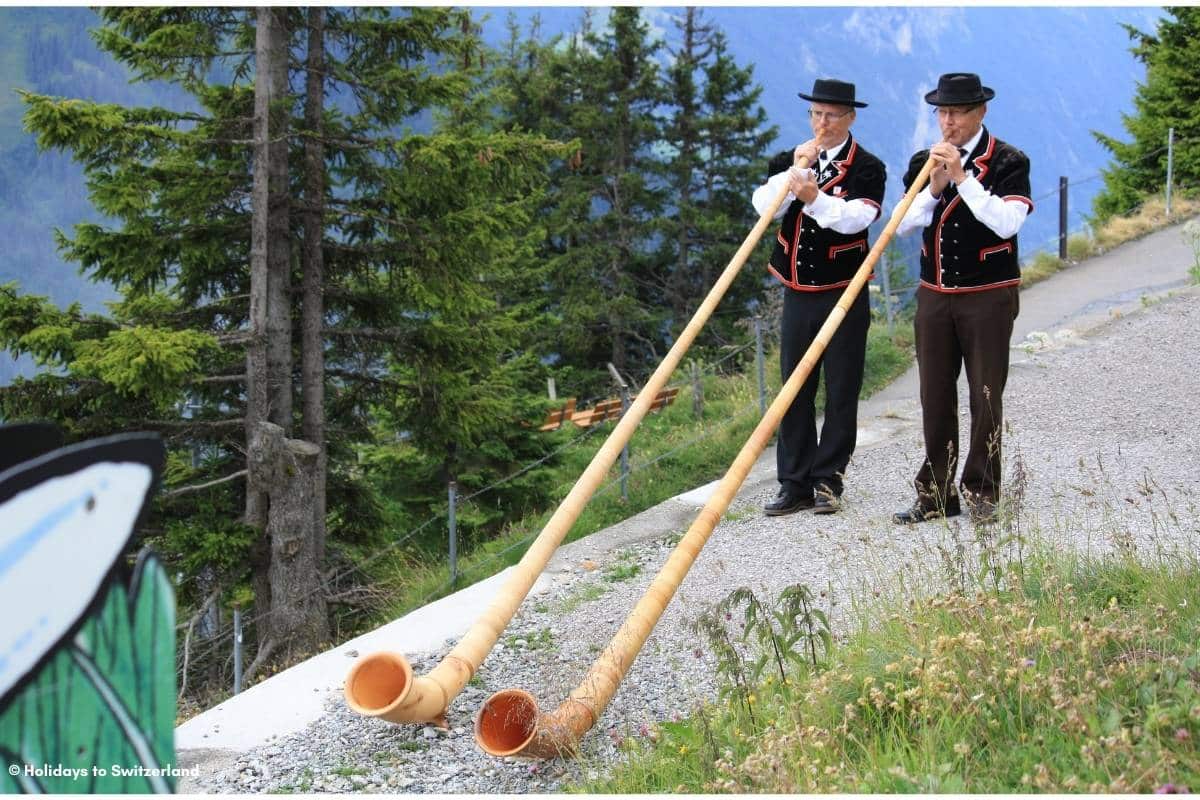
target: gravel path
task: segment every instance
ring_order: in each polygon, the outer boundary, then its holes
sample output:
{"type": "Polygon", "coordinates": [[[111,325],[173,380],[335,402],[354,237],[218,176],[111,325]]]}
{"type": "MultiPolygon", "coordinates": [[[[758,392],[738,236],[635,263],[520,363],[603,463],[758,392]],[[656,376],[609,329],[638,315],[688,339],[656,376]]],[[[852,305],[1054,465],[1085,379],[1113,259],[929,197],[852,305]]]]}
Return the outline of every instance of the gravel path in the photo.
{"type": "MultiPolygon", "coordinates": [[[[600,773],[617,757],[616,742],[654,723],[685,714],[700,700],[715,695],[709,656],[700,654],[688,624],[702,609],[743,585],[774,598],[782,587],[801,582],[823,595],[837,628],[851,599],[891,588],[901,570],[907,581],[945,585],[945,553],[974,546],[975,530],[961,519],[904,529],[889,523],[890,513],[910,503],[910,482],[922,453],[917,403],[911,400],[894,408],[883,423],[895,433],[857,453],[847,479],[846,509],[839,515],[766,518],[757,511],[774,491],[753,491],[739,497],[701,554],[576,761],[531,762],[487,757],[472,739],[471,717],[490,692],[509,687],[533,691],[545,711],[555,708],[575,686],[649,584],[674,545],[667,537],[609,554],[599,569],[578,568],[552,591],[525,604],[474,680],[450,707],[451,731],[389,724],[351,714],[341,702],[331,703],[326,719],[301,733],[246,754],[232,768],[181,781],[180,792],[277,792],[548,793],[583,775],[600,773]]],[[[1025,473],[1020,530],[1052,542],[1096,553],[1130,547],[1145,557],[1178,546],[1194,553],[1200,523],[1200,437],[1199,357],[1200,290],[1188,289],[1087,332],[1057,331],[1031,335],[1026,346],[1014,349],[1006,405],[1005,470],[1009,488],[1017,467],[1025,473]]],[[[412,660],[418,675],[434,665],[442,652],[412,660]]]]}

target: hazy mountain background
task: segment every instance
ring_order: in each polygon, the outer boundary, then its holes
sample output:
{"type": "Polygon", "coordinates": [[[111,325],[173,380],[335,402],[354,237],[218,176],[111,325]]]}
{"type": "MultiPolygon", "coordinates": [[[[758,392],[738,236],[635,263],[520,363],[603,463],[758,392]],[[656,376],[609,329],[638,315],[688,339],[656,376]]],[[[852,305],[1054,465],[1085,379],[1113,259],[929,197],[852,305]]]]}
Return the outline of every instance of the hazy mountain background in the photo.
{"type": "MultiPolygon", "coordinates": [[[[1071,229],[1081,228],[1108,156],[1089,134],[1092,129],[1121,135],[1121,114],[1132,109],[1133,92],[1145,69],[1133,59],[1122,23],[1151,31],[1162,11],[1156,8],[775,8],[705,7],[703,17],[726,33],[732,54],[743,64],[753,64],[770,122],[781,127],[777,150],[811,137],[798,89],[809,90],[815,77],[838,77],[857,83],[859,97],[871,105],[860,113],[854,131],[861,142],[888,164],[888,203],[900,199],[901,177],[911,153],[938,139],[936,120],[922,98],[943,71],[975,71],[997,92],[985,122],[993,132],[1024,150],[1032,161],[1032,192],[1039,205],[1021,233],[1023,254],[1052,247],[1057,233],[1057,187],[1060,174],[1071,178],[1071,229]]],[[[0,282],[17,280],[26,292],[47,295],[59,305],[77,301],[95,311],[113,292],[89,282],[58,257],[52,230],[99,218],[89,204],[81,167],[59,153],[38,153],[32,138],[22,130],[23,105],[16,89],[124,104],[191,108],[188,98],[170,85],[130,83],[125,69],[97,50],[86,32],[98,19],[84,8],[0,8],[0,282]]],[[[507,39],[506,20],[511,12],[525,34],[533,17],[540,17],[542,38],[578,30],[584,13],[577,7],[512,8],[477,8],[488,42],[498,46],[507,39]]],[[[671,43],[681,9],[648,7],[643,10],[656,33],[671,43]]],[[[0,384],[7,383],[17,369],[29,375],[32,365],[0,354],[0,384]]],[[[593,25],[603,25],[608,9],[594,8],[593,25]]]]}

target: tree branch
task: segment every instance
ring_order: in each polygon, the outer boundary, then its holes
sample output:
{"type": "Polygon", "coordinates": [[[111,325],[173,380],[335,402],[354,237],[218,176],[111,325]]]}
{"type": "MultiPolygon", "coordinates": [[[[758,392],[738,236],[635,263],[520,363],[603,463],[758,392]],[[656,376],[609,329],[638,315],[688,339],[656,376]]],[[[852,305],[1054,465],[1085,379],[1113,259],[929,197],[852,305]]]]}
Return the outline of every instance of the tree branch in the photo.
{"type": "Polygon", "coordinates": [[[184,494],[198,491],[228,482],[238,479],[247,475],[248,470],[244,469],[229,475],[200,484],[191,485],[170,490],[163,492],[162,496],[168,498],[175,497],[184,494]]]}

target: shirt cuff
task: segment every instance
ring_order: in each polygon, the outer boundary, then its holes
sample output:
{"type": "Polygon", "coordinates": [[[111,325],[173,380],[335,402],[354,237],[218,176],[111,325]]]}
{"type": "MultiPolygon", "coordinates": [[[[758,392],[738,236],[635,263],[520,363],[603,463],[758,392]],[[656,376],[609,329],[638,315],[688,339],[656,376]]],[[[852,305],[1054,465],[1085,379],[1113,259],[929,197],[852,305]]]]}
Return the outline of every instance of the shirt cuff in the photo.
{"type": "Polygon", "coordinates": [[[987,190],[983,187],[974,175],[969,175],[966,179],[957,185],[958,191],[965,201],[981,199],[988,194],[987,190]]]}
{"type": "Polygon", "coordinates": [[[833,198],[822,191],[818,189],[817,195],[812,202],[805,204],[805,212],[814,218],[818,215],[826,215],[833,210],[833,198]]]}

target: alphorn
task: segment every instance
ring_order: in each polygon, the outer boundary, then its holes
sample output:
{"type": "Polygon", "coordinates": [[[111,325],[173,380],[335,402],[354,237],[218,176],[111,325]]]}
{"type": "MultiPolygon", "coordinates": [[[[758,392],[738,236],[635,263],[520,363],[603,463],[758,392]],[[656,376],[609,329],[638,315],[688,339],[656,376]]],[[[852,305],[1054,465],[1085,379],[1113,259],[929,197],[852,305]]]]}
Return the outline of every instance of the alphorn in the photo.
{"type": "MultiPolygon", "coordinates": [[[[381,651],[365,655],[353,665],[345,680],[344,693],[348,707],[359,713],[397,723],[433,723],[448,728],[445,715],[451,701],[461,692],[497,641],[557,547],[603,480],[637,427],[730,286],[788,194],[786,183],[758,220],[670,350],[533,543],[529,547],[487,609],[443,660],[425,676],[415,676],[406,656],[394,651],[381,651]]],[[[797,158],[797,166],[805,167],[808,159],[797,158]]]]}
{"type": "Polygon", "coordinates": [[[548,758],[575,754],[580,740],[606,708],[627,671],[759,456],[852,305],[915,197],[927,181],[934,162],[928,160],[892,214],[890,220],[799,363],[731,465],[715,491],[626,620],[580,684],[554,712],[542,714],[534,697],[523,689],[508,689],[493,694],[481,707],[475,718],[475,739],[480,748],[494,756],[518,756],[548,758]]]}

